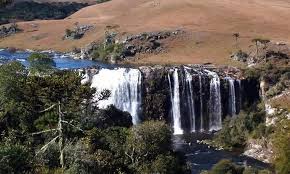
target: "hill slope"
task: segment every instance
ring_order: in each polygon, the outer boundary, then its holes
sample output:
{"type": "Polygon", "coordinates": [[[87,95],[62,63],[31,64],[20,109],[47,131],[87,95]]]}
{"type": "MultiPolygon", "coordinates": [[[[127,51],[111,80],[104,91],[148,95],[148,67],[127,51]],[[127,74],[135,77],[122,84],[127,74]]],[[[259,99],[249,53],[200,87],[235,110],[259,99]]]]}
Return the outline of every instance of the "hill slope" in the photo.
{"type": "Polygon", "coordinates": [[[245,0],[241,1],[223,0],[119,0],[113,0],[106,3],[94,5],[83,9],[66,19],[62,20],[24,22],[19,24],[25,32],[0,40],[0,47],[5,47],[10,46],[22,48],[39,49],[53,49],[61,51],[68,51],[75,47],[81,47],[95,40],[102,38],[106,25],[112,25],[119,26],[118,31],[130,33],[137,33],[147,31],[157,31],[169,29],[182,29],[187,31],[187,35],[168,43],[169,51],[160,55],[148,55],[137,62],[146,63],[203,63],[207,62],[220,63],[229,63],[229,55],[234,49],[234,40],[231,33],[238,32],[241,34],[240,46],[246,48],[253,37],[262,36],[274,40],[281,40],[290,41],[290,24],[288,21],[290,14],[290,2],[286,0],[245,0]],[[76,21],[82,24],[92,24],[96,26],[94,30],[88,33],[83,39],[75,41],[61,40],[66,28],[71,28],[76,21]],[[32,27],[38,24],[38,29],[32,27]]]}

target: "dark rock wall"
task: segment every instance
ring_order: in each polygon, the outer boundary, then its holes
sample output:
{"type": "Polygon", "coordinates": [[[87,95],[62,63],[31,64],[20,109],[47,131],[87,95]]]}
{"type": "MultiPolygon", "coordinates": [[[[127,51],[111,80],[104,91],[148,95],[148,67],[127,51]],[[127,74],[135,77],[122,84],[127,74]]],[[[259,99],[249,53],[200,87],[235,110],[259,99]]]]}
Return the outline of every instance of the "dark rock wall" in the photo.
{"type": "MultiPolygon", "coordinates": [[[[170,77],[172,83],[172,68],[168,67],[144,67],[139,69],[143,72],[143,102],[142,106],[143,114],[143,120],[148,120],[152,119],[157,120],[164,120],[171,125],[172,121],[170,94],[170,90],[168,78],[170,77]]],[[[210,98],[210,83],[211,77],[207,75],[202,75],[192,69],[192,87],[194,104],[195,120],[195,126],[196,130],[201,130],[201,128],[208,130],[210,106],[209,100],[210,98]],[[202,88],[200,88],[200,83],[199,78],[202,78],[202,88]]],[[[259,82],[254,79],[248,79],[240,80],[236,79],[234,84],[236,97],[236,114],[239,114],[240,110],[246,109],[259,99],[259,82]]],[[[181,125],[185,132],[189,132],[191,127],[190,122],[189,108],[187,100],[189,90],[186,84],[184,68],[179,66],[179,79],[180,99],[181,125]]],[[[230,116],[229,111],[229,82],[225,78],[221,77],[221,87],[222,119],[224,119],[228,116],[230,116]]]]}

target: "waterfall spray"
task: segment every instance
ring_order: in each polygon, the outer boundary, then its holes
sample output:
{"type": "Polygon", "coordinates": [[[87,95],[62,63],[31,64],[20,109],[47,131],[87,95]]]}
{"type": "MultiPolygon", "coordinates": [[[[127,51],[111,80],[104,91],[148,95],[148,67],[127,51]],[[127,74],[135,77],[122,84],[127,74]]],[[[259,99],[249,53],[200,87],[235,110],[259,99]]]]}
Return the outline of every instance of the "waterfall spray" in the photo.
{"type": "Polygon", "coordinates": [[[207,71],[210,76],[212,76],[212,78],[210,82],[210,108],[209,127],[209,131],[216,131],[221,129],[222,127],[222,121],[221,102],[220,83],[220,79],[217,73],[209,71],[207,71]]]}
{"type": "Polygon", "coordinates": [[[172,113],[173,123],[174,133],[175,135],[182,134],[183,134],[183,131],[181,127],[181,120],[180,103],[180,99],[179,84],[178,69],[175,69],[173,75],[173,91],[172,89],[172,85],[170,75],[168,75],[169,84],[170,90],[171,99],[172,109],[172,113]]]}
{"type": "Polygon", "coordinates": [[[92,84],[91,86],[96,88],[98,92],[106,89],[111,91],[111,96],[107,100],[103,100],[98,103],[99,108],[105,108],[110,105],[114,105],[117,108],[123,111],[126,111],[130,113],[132,117],[133,124],[138,124],[140,121],[139,115],[141,110],[141,88],[142,78],[140,70],[134,69],[120,68],[118,69],[101,69],[98,74],[94,75],[92,80],[92,84]]]}
{"type": "Polygon", "coordinates": [[[187,107],[189,114],[190,120],[191,132],[195,132],[196,128],[195,130],[195,113],[194,100],[192,83],[193,79],[191,74],[189,73],[187,69],[185,71],[186,84],[187,88],[187,97],[186,95],[187,100],[188,108],[187,107]]]}
{"type": "Polygon", "coordinates": [[[227,79],[229,83],[229,100],[228,98],[229,102],[229,113],[231,116],[235,116],[236,114],[236,99],[235,84],[235,80],[231,78],[227,78],[227,79]]]}

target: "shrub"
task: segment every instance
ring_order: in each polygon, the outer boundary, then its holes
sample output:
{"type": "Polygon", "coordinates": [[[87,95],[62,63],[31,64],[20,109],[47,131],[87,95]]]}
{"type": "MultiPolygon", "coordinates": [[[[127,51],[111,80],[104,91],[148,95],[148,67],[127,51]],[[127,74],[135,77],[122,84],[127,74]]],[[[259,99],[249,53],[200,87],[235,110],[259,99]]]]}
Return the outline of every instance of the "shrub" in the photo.
{"type": "Polygon", "coordinates": [[[3,145],[4,144],[0,145],[0,173],[14,173],[16,174],[25,173],[32,170],[31,160],[31,156],[28,150],[23,146],[15,144],[11,144],[7,145],[5,144],[3,145]]]}
{"type": "Polygon", "coordinates": [[[98,4],[110,1],[111,0],[96,0],[97,5],[98,4]]]}
{"type": "Polygon", "coordinates": [[[219,161],[218,163],[214,165],[210,172],[210,174],[242,174],[242,170],[238,168],[239,167],[235,165],[229,160],[224,160],[226,159],[219,161]]]}
{"type": "Polygon", "coordinates": [[[207,171],[203,171],[202,174],[268,174],[272,173],[270,171],[265,169],[261,170],[255,168],[244,166],[240,166],[235,164],[231,161],[226,159],[223,159],[218,162],[218,163],[213,166],[211,170],[207,171]]]}
{"type": "MultiPolygon", "coordinates": [[[[56,2],[52,3],[48,3],[28,2],[24,1],[26,2],[21,2],[15,3],[12,7],[4,9],[1,9],[0,14],[0,24],[10,23],[8,22],[11,20],[25,20],[44,19],[62,19],[72,14],[82,8],[87,6],[89,4],[81,3],[74,3],[76,2],[68,3],[56,2]]],[[[0,3],[0,8],[3,7],[3,1],[9,2],[10,1],[11,2],[12,0],[1,0],[0,3]]],[[[6,2],[4,5],[7,4],[6,2]]]]}
{"type": "Polygon", "coordinates": [[[290,158],[290,145],[289,147],[290,141],[290,120],[284,120],[277,124],[276,127],[275,132],[272,137],[273,137],[274,153],[275,151],[276,157],[274,161],[275,169],[278,174],[289,174],[290,172],[290,164],[289,166],[290,158]]]}
{"type": "Polygon", "coordinates": [[[29,56],[28,61],[30,65],[30,69],[33,74],[36,73],[48,73],[52,71],[56,65],[54,61],[51,57],[46,54],[37,53],[33,53],[29,56]]]}
{"type": "MultiPolygon", "coordinates": [[[[226,118],[223,124],[223,127],[217,134],[214,138],[214,142],[217,146],[221,146],[225,148],[230,149],[237,147],[240,148],[240,147],[244,147],[246,145],[246,141],[254,130],[255,130],[258,125],[265,122],[265,112],[260,108],[255,108],[259,111],[247,113],[242,113],[238,116],[232,119],[230,118],[226,118]]],[[[265,132],[261,133],[261,134],[265,135],[265,132]]],[[[256,136],[260,135],[258,132],[256,136]]]]}
{"type": "Polygon", "coordinates": [[[102,44],[95,49],[92,54],[93,59],[96,60],[108,62],[109,61],[113,62],[119,60],[123,53],[124,48],[123,44],[116,43],[113,43],[109,44],[102,44]]]}

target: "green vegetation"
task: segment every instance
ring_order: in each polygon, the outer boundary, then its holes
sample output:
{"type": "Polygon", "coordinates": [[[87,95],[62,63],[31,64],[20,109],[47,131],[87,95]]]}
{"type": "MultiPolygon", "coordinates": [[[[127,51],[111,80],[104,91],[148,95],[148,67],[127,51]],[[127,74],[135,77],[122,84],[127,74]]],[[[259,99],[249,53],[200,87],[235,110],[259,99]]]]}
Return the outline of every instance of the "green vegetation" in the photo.
{"type": "Polygon", "coordinates": [[[275,132],[272,136],[274,148],[276,156],[274,163],[275,167],[276,170],[278,174],[289,174],[290,172],[290,168],[289,164],[290,160],[290,145],[289,147],[290,141],[290,120],[286,120],[288,119],[280,121],[276,127],[275,132]]]}
{"type": "Polygon", "coordinates": [[[29,59],[42,75],[31,74],[31,69],[27,70],[20,63],[14,62],[0,66],[0,173],[52,173],[56,174],[61,173],[77,174],[82,173],[88,174],[92,173],[126,173],[130,174],[137,173],[189,173],[182,155],[173,152],[171,145],[171,134],[170,129],[164,122],[154,121],[147,122],[133,127],[131,117],[128,113],[119,110],[112,106],[105,109],[99,109],[96,104],[101,100],[108,99],[110,91],[103,91],[97,99],[94,95],[96,90],[90,87],[90,84],[81,84],[81,78],[78,72],[55,70],[47,73],[45,68],[49,68],[54,64],[47,55],[35,53],[29,59]]]}
{"type": "Polygon", "coordinates": [[[99,3],[97,4],[107,2],[111,0],[96,0],[96,3],[99,3]]]}
{"type": "Polygon", "coordinates": [[[111,43],[113,44],[104,45],[100,45],[98,48],[94,50],[92,54],[93,54],[93,59],[96,60],[104,61],[106,62],[119,60],[120,57],[123,51],[123,45],[121,44],[115,43],[111,43]]]}
{"type": "MultiPolygon", "coordinates": [[[[13,20],[23,20],[28,21],[36,19],[62,19],[72,14],[82,8],[88,6],[88,4],[80,3],[40,3],[34,2],[30,1],[32,2],[21,2],[17,3],[10,8],[5,9],[5,8],[0,10],[0,24],[3,24],[8,23],[13,20]]],[[[2,5],[8,4],[6,3],[11,1],[9,0],[1,0],[1,5],[4,4],[2,5]]]]}
{"type": "MultiPolygon", "coordinates": [[[[276,124],[270,126],[266,126],[266,121],[265,108],[263,108],[263,103],[259,104],[254,104],[238,116],[232,119],[228,118],[224,121],[222,130],[216,134],[212,143],[217,146],[221,146],[227,149],[239,148],[243,148],[246,146],[249,139],[264,139],[268,143],[274,145],[274,155],[273,163],[275,167],[275,172],[279,174],[286,174],[290,172],[289,164],[290,160],[290,128],[290,122],[284,117],[285,115],[284,111],[279,111],[275,116],[276,120],[276,124]]],[[[254,68],[245,69],[244,75],[249,78],[259,80],[263,80],[265,84],[266,99],[271,98],[282,93],[282,92],[290,88],[290,79],[289,77],[290,67],[280,62],[279,63],[269,62],[262,65],[258,65],[254,68]]],[[[227,170],[231,168],[228,162],[224,162],[218,165],[222,167],[222,172],[226,173],[225,169],[227,170]]],[[[245,169],[244,172],[249,173],[268,173],[264,171],[252,171],[252,169],[245,169]]],[[[220,173],[215,169],[214,169],[208,173],[220,173]]],[[[236,173],[231,171],[230,171],[230,173],[236,173]]]]}
{"type": "Polygon", "coordinates": [[[205,171],[201,173],[204,174],[270,174],[273,173],[267,170],[260,170],[255,168],[249,167],[240,166],[235,164],[229,160],[224,159],[218,162],[218,163],[214,165],[210,171],[205,171]]]}
{"type": "Polygon", "coordinates": [[[31,171],[31,168],[32,166],[30,161],[32,158],[31,154],[29,152],[26,147],[20,145],[8,144],[0,144],[0,157],[1,161],[0,166],[0,173],[20,173],[20,171],[25,172],[31,171]]]}
{"type": "Polygon", "coordinates": [[[33,53],[29,56],[28,61],[30,65],[30,72],[34,74],[38,73],[43,74],[43,73],[45,74],[49,73],[53,71],[56,65],[53,59],[46,54],[37,53],[33,53]]]}
{"type": "Polygon", "coordinates": [[[251,78],[259,80],[264,80],[267,84],[265,91],[266,89],[266,97],[273,97],[273,96],[281,94],[285,89],[290,88],[290,80],[289,76],[290,68],[289,66],[281,65],[270,62],[267,63],[253,68],[249,68],[244,71],[244,75],[249,78],[251,78]]]}
{"type": "Polygon", "coordinates": [[[264,127],[265,121],[265,113],[264,108],[260,106],[260,108],[258,107],[251,108],[247,113],[247,111],[234,118],[228,118],[224,120],[223,126],[222,130],[218,132],[214,139],[214,144],[218,145],[216,146],[221,146],[227,149],[238,148],[244,148],[247,142],[247,139],[251,137],[257,137],[267,136],[271,130],[268,130],[269,129],[264,127]],[[267,130],[262,129],[264,128],[267,129],[267,130]]]}
{"type": "Polygon", "coordinates": [[[108,62],[115,62],[119,60],[120,60],[124,50],[124,45],[120,43],[117,43],[115,39],[116,35],[113,33],[106,33],[105,39],[104,42],[96,46],[92,52],[92,56],[94,60],[96,60],[108,62]]]}

